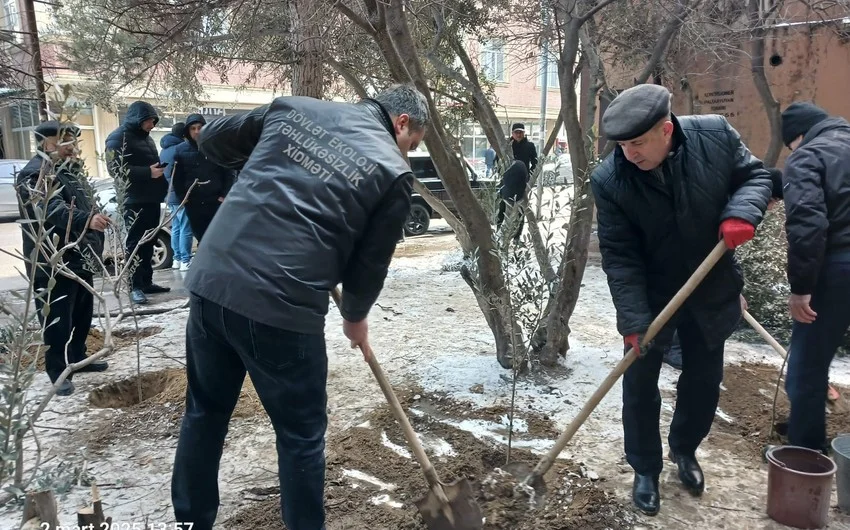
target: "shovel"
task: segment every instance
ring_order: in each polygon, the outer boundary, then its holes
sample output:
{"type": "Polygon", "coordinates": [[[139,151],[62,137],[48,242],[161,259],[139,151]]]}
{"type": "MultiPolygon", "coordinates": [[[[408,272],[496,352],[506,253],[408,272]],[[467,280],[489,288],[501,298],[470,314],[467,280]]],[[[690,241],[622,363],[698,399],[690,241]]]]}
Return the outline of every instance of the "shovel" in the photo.
{"type": "MultiPolygon", "coordinates": [[[[550,450],[527,475],[521,483],[521,487],[531,487],[538,492],[544,488],[543,475],[551,468],[557,457],[605,396],[633,362],[638,358],[638,352],[632,347],[613,369],[584,406],[577,417],[569,425],[550,450]]],[[[728,250],[722,239],[650,325],[640,346],[645,347],[659,332],[708,274],[714,266],[728,250]]],[[[521,463],[515,463],[505,467],[515,478],[520,478],[525,474],[527,466],[521,463]]]]}
{"type": "MultiPolygon", "coordinates": [[[[418,439],[386,376],[373,353],[364,351],[368,358],[367,362],[375,377],[388,403],[395,418],[402,428],[405,437],[422,469],[430,489],[428,495],[414,503],[429,530],[479,530],[483,528],[483,517],[481,509],[475,500],[470,483],[464,478],[448,484],[442,483],[418,439]]],[[[339,307],[341,303],[341,295],[338,289],[334,288],[331,293],[335,303],[339,307]]]]}

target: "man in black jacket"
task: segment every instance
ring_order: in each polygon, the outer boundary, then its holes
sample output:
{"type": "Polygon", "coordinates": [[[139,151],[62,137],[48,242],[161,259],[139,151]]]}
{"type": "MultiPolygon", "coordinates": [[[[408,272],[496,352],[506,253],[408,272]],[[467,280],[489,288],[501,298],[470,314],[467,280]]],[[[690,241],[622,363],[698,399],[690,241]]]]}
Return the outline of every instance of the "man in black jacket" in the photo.
{"type": "Polygon", "coordinates": [[[211,224],[189,272],[185,287],[191,292],[187,336],[188,399],[175,458],[172,497],[177,522],[194,523],[195,530],[211,530],[219,504],[217,472],[228,424],[247,370],[277,434],[282,518],[289,530],[323,530],[324,436],[327,424],[326,399],[327,358],[323,333],[330,292],[340,281],[344,287],[340,309],[345,335],[369,355],[367,316],[382,289],[392,254],[410,208],[412,175],[405,156],[421,142],[429,116],[426,98],[411,86],[399,85],[357,104],[329,102],[303,97],[281,97],[246,114],[218,119],[204,127],[198,140],[200,152],[216,164],[242,172],[211,224]]]}
{"type": "Polygon", "coordinates": [[[504,220],[506,210],[510,205],[513,219],[508,223],[516,226],[516,231],[513,237],[518,242],[524,225],[524,216],[523,207],[526,199],[529,174],[526,166],[521,160],[514,160],[503,175],[499,188],[499,196],[497,216],[497,228],[501,226],[504,220]]]}
{"type": "Polygon", "coordinates": [[[782,114],[782,141],[793,151],[786,161],[783,175],[788,245],[788,276],[791,292],[789,303],[793,324],[786,387],[791,404],[788,433],[789,444],[827,451],[824,403],[827,397],[829,368],[835,353],[850,325],[850,123],[841,117],[831,117],[821,108],[806,102],[798,102],[789,106],[782,114]]]}
{"type": "Polygon", "coordinates": [[[164,177],[164,168],[160,166],[159,154],[154,141],[150,136],[150,132],[160,120],[153,106],[143,101],[136,101],[130,105],[123,123],[106,138],[107,167],[112,178],[121,178],[128,182],[125,223],[129,227],[126,242],[126,256],[130,256],[135,248],[139,247],[137,254],[138,264],[135,268],[130,282],[131,300],[135,304],[143,304],[147,302],[146,294],[169,292],[171,288],[154,285],[152,263],[154,239],[138,246],[146,231],[158,227],[161,217],[161,204],[168,191],[168,184],[164,177]]]}
{"type": "MultiPolygon", "coordinates": [[[[17,175],[16,184],[21,218],[32,222],[22,224],[23,250],[28,275],[33,278],[36,291],[36,307],[44,330],[42,339],[47,347],[45,354],[46,372],[54,384],[68,365],[86,360],[86,341],[93,317],[93,295],[82,283],[93,285],[93,273],[86,261],[101,257],[104,245],[104,231],[109,224],[109,218],[99,213],[94,213],[91,199],[85,188],[82,163],[76,158],[78,128],[73,124],[48,121],[36,127],[35,134],[38,141],[37,154],[17,175]],[[66,251],[61,260],[63,267],[80,279],[66,277],[49,264],[54,253],[46,243],[58,235],[56,250],[79,239],[78,245],[66,251]],[[49,301],[49,315],[43,315],[44,307],[49,301]],[[52,288],[48,289],[51,276],[56,281],[52,288]],[[36,215],[36,207],[43,213],[36,215]]],[[[71,373],[57,389],[57,395],[66,396],[74,392],[71,373]]],[[[95,361],[82,368],[79,372],[98,372],[106,370],[109,365],[104,361],[95,361]]]]}
{"type": "Polygon", "coordinates": [[[538,155],[536,147],[533,143],[529,141],[526,135],[525,127],[523,123],[515,123],[512,127],[511,145],[514,159],[522,161],[526,166],[529,173],[533,172],[538,163],[538,155]]]}
{"type": "Polygon", "coordinates": [[[640,345],[651,322],[723,237],[730,250],[752,238],[765,212],[771,193],[771,181],[761,162],[750,154],[737,132],[719,115],[676,117],[670,113],[670,92],[658,85],[639,85],[621,93],[606,110],[602,122],[604,135],[620,144],[592,174],[591,183],[598,210],[598,233],[603,264],[617,313],[618,329],[625,339],[626,349],[637,348],[642,356],[625,372],[623,384],[623,416],[626,458],[635,471],[633,501],[640,510],[653,516],[659,509],[658,479],[663,466],[659,424],[661,399],[657,384],[662,358],[675,329],[678,333],[683,353],[683,370],[678,381],[676,407],[669,434],[670,458],[678,465],[678,476],[688,490],[699,496],[704,488],[704,478],[694,452],[708,433],[715,414],[723,372],[724,343],[740,321],[743,277],[731,251],[722,258],[652,344],[640,345]]]}
{"type": "Polygon", "coordinates": [[[197,140],[206,121],[201,114],[192,114],[187,117],[184,130],[185,141],[177,147],[175,155],[175,165],[172,176],[174,190],[180,203],[184,200],[189,189],[196,179],[198,183],[192,191],[185,206],[192,231],[199,244],[235,179],[235,171],[221,167],[199,152],[197,140]]]}

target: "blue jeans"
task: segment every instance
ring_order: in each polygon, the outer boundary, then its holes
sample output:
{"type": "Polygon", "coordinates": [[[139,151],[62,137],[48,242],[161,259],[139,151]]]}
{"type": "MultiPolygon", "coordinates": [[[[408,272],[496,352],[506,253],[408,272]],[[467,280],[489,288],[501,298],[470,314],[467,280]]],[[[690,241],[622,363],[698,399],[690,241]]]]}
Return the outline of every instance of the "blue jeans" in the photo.
{"type": "Polygon", "coordinates": [[[174,253],[174,260],[180,263],[187,263],[191,260],[193,241],[193,235],[185,207],[177,211],[178,205],[169,205],[169,209],[173,216],[172,223],[171,245],[174,253]]]}
{"type": "Polygon", "coordinates": [[[245,375],[247,371],[276,433],[281,500],[282,519],[289,530],[324,530],[325,433],[327,425],[327,359],[324,336],[305,334],[272,327],[251,320],[191,293],[186,335],[187,387],[186,406],[176,452],[172,481],[172,501],[177,522],[194,523],[194,530],[212,530],[219,504],[218,470],[230,418],[239,397],[245,375]]]}
{"type": "Polygon", "coordinates": [[[791,404],[788,428],[788,438],[790,444],[817,450],[827,450],[825,407],[830,364],[850,324],[850,255],[830,260],[822,267],[810,305],[817,314],[816,320],[809,325],[794,321],[793,325],[786,380],[786,388],[791,404]]]}

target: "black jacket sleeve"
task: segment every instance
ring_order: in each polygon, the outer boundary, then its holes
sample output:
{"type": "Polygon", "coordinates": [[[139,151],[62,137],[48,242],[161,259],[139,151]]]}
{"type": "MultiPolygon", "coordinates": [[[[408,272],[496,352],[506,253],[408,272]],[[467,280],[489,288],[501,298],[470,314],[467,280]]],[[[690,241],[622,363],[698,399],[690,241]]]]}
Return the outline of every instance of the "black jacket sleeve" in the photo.
{"type": "Polygon", "coordinates": [[[182,202],[185,198],[189,188],[193,184],[189,180],[189,175],[186,169],[186,157],[184,154],[185,151],[181,149],[182,144],[175,149],[172,171],[172,186],[178,200],[182,202]]]}
{"type": "Polygon", "coordinates": [[[804,146],[796,150],[787,160],[783,176],[786,219],[786,230],[788,242],[788,278],[792,294],[812,294],[818,280],[818,276],[826,250],[829,224],[822,179],[826,169],[820,158],[815,151],[804,146]]]}
{"type": "Polygon", "coordinates": [[[396,181],[369,220],[364,237],[357,244],[343,274],[343,292],[340,310],[343,318],[351,322],[359,322],[366,318],[383,288],[389,265],[397,243],[401,236],[404,223],[410,211],[413,177],[411,173],[396,181]]]}
{"type": "Polygon", "coordinates": [[[244,114],[217,119],[204,126],[198,139],[198,145],[199,151],[215,164],[233,170],[241,170],[259,141],[261,135],[266,114],[271,106],[267,104],[244,114]]]}
{"type": "Polygon", "coordinates": [[[152,174],[149,166],[140,166],[131,164],[133,157],[127,153],[126,137],[123,131],[119,134],[115,134],[108,137],[106,142],[107,168],[110,175],[113,178],[119,177],[124,178],[126,173],[126,178],[131,182],[135,182],[148,181],[152,179],[152,174]]]}
{"type": "Polygon", "coordinates": [[[772,182],[770,174],[764,167],[762,161],[753,156],[742,140],[739,134],[729,123],[724,120],[730,150],[733,155],[734,164],[729,193],[730,199],[721,216],[721,221],[731,218],[743,219],[754,226],[758,226],[762,220],[772,193],[772,182]]]}
{"type": "Polygon", "coordinates": [[[591,183],[596,202],[598,234],[603,269],[606,274],[617,316],[618,331],[624,337],[632,334],[646,331],[654,318],[649,305],[645,262],[640,247],[640,235],[617,204],[607,196],[602,186],[595,178],[591,183]]]}
{"type": "Polygon", "coordinates": [[[529,155],[529,172],[533,171],[537,167],[538,163],[538,154],[536,146],[533,142],[529,141],[529,147],[528,145],[529,155]]]}

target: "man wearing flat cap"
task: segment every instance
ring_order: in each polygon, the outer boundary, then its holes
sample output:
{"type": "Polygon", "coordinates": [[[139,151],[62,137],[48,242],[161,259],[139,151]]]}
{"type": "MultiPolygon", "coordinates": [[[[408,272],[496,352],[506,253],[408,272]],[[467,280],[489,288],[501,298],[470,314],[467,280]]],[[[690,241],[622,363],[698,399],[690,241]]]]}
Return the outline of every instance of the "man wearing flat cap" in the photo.
{"type": "MultiPolygon", "coordinates": [[[[21,218],[34,222],[22,223],[23,247],[27,273],[34,281],[37,309],[43,328],[43,341],[46,345],[45,362],[47,374],[54,384],[68,364],[80,362],[86,358],[86,341],[93,317],[93,296],[81,282],[92,285],[93,275],[86,261],[101,256],[104,244],[104,230],[109,224],[109,218],[94,211],[90,194],[85,191],[82,163],[76,157],[79,128],[72,124],[48,121],[36,127],[37,154],[16,176],[16,187],[21,218]],[[79,279],[67,278],[50,264],[54,252],[47,244],[47,238],[58,237],[57,249],[79,240],[77,246],[65,251],[61,258],[62,267],[79,279]],[[49,302],[49,311],[44,315],[45,305],[49,302]],[[52,276],[56,283],[48,289],[52,276]],[[43,225],[45,236],[38,237],[43,225]]],[[[57,395],[66,396],[75,391],[71,374],[59,387],[57,395]]],[[[95,361],[82,368],[79,372],[99,372],[109,367],[105,361],[95,361]]]]}
{"type": "Polygon", "coordinates": [[[798,102],[789,106],[782,114],[782,140],[792,151],[785,164],[783,179],[788,245],[788,279],[791,291],[789,302],[793,323],[786,387],[791,405],[788,434],[789,444],[827,452],[824,402],[827,397],[829,368],[835,353],[850,325],[850,123],[843,118],[830,116],[825,110],[809,102],[798,102]]]}
{"type": "Polygon", "coordinates": [[[772,186],[769,173],[743,143],[739,135],[723,117],[715,115],[677,117],[671,114],[669,91],[662,86],[647,84],[625,90],[609,106],[602,119],[603,134],[619,145],[594,171],[590,180],[596,201],[600,251],[617,315],[618,330],[624,338],[626,349],[637,348],[641,357],[625,372],[623,384],[623,420],[626,458],[635,471],[633,502],[645,514],[655,515],[660,508],[659,477],[663,467],[662,446],[659,428],[661,399],[657,383],[664,353],[676,331],[682,349],[682,372],[678,381],[676,407],[669,433],[669,458],[678,465],[678,478],[693,495],[702,495],[705,481],[695,451],[709,431],[715,415],[723,373],[724,344],[741,319],[742,274],[732,252],[727,252],[651,344],[640,344],[650,324],[714,248],[721,236],[731,250],[751,239],[767,208],[772,186]]]}
{"type": "Polygon", "coordinates": [[[513,123],[512,128],[511,145],[514,159],[522,161],[526,166],[530,174],[538,164],[538,155],[536,147],[531,141],[529,141],[526,135],[525,127],[523,123],[513,123]]]}

